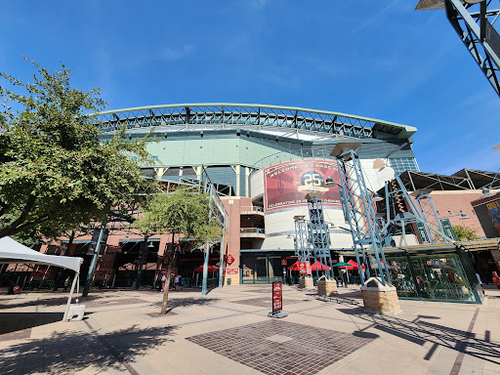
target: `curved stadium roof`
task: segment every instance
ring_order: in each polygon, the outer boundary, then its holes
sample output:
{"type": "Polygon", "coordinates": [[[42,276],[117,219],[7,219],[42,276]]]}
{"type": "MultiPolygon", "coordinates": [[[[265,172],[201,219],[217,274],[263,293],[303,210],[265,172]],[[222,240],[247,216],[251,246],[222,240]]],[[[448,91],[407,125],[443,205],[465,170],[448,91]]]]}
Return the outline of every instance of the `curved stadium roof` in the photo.
{"type": "Polygon", "coordinates": [[[113,132],[125,125],[128,133],[148,131],[153,127],[156,132],[186,131],[195,130],[215,130],[237,128],[250,128],[257,131],[286,130],[290,134],[314,134],[328,137],[353,139],[380,138],[391,138],[408,139],[418,130],[414,127],[371,118],[335,112],[295,107],[253,104],[225,103],[187,103],[179,104],[139,107],[125,109],[105,111],[96,114],[99,123],[100,130],[105,133],[113,132]]]}

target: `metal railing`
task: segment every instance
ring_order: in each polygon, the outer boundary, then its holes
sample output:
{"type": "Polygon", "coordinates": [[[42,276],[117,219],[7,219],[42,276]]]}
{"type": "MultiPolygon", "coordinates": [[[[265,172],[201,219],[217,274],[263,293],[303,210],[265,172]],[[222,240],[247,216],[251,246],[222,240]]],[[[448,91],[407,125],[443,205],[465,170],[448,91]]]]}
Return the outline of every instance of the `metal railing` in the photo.
{"type": "Polygon", "coordinates": [[[250,233],[261,234],[265,234],[265,230],[263,228],[259,228],[255,227],[253,228],[240,228],[241,233],[250,233]]]}

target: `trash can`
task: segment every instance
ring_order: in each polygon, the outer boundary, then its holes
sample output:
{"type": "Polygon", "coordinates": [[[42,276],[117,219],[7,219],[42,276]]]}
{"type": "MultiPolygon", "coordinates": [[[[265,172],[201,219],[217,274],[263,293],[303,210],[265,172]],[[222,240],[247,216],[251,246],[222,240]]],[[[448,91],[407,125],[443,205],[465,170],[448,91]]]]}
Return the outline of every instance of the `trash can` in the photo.
{"type": "Polygon", "coordinates": [[[231,278],[228,278],[227,281],[227,285],[231,285],[231,278]]]}

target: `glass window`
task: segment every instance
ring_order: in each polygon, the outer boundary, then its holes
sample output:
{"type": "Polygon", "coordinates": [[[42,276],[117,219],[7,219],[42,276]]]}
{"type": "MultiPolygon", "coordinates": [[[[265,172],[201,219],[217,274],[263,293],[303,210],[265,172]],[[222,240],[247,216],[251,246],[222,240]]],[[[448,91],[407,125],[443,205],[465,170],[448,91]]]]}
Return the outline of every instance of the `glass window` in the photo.
{"type": "Polygon", "coordinates": [[[474,295],[459,258],[456,254],[444,254],[440,255],[428,255],[410,256],[410,264],[407,257],[388,257],[393,285],[397,288],[397,292],[400,297],[413,298],[420,298],[436,300],[465,301],[474,301],[474,295]]]}

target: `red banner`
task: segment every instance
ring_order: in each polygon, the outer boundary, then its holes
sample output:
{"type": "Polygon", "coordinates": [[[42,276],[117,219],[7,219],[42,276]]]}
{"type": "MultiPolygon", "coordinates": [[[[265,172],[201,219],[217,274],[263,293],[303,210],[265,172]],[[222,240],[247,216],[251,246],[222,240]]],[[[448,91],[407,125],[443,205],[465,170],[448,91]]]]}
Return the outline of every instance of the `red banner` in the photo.
{"type": "Polygon", "coordinates": [[[308,262],[300,262],[299,265],[299,273],[302,275],[308,275],[312,274],[311,264],[308,262]]]}
{"type": "Polygon", "coordinates": [[[324,160],[302,160],[278,164],[264,169],[265,207],[266,212],[287,208],[307,205],[307,201],[305,197],[309,191],[318,190],[323,192],[321,199],[324,206],[341,206],[339,190],[335,187],[329,188],[324,187],[327,178],[331,177],[334,182],[340,183],[339,175],[337,165],[335,162],[324,160]]]}
{"type": "Polygon", "coordinates": [[[280,282],[273,282],[272,285],[273,295],[272,293],[273,305],[273,314],[282,310],[282,283],[280,282]]]}

